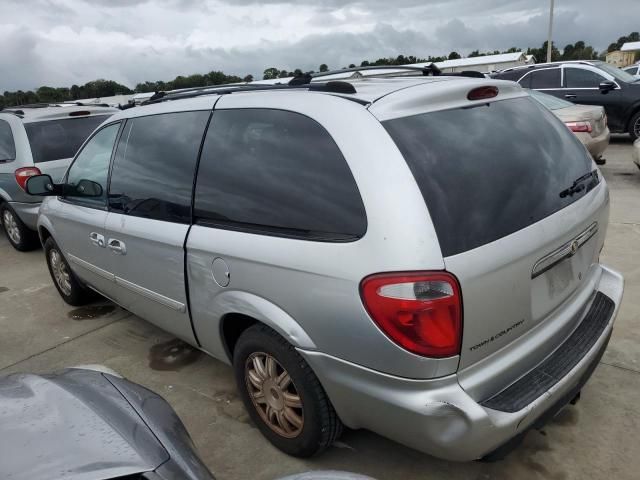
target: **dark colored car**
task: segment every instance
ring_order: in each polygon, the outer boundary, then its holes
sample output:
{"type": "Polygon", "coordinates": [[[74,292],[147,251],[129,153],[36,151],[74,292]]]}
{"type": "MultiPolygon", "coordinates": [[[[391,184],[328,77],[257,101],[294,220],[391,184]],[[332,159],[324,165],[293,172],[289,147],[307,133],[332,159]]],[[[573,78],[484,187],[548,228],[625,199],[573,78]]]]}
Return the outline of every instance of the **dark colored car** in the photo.
{"type": "Polygon", "coordinates": [[[570,62],[557,62],[522,66],[508,69],[492,74],[493,78],[515,81],[525,88],[536,90],[579,104],[604,106],[607,115],[609,127],[612,133],[629,133],[634,139],[640,137],[640,79],[618,68],[600,61],[574,61],[570,62]]]}
{"type": "Polygon", "coordinates": [[[213,480],[213,476],[199,458],[187,431],[170,405],[157,394],[123,378],[103,367],[86,367],[97,369],[73,368],[52,375],[15,374],[0,378],[0,478],[15,480],[42,480],[46,479],[91,480],[122,479],[131,480],[213,480]]]}

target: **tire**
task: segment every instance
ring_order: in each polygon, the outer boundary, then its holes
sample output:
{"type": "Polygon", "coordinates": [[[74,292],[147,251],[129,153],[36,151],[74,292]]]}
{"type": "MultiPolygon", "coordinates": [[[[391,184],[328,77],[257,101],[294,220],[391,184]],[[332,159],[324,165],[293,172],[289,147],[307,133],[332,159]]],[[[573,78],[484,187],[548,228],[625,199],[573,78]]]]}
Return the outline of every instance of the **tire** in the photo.
{"type": "Polygon", "coordinates": [[[22,221],[11,207],[7,203],[3,203],[0,207],[0,220],[10,243],[16,250],[25,252],[36,249],[39,245],[39,241],[37,233],[27,227],[22,221]]]}
{"type": "Polygon", "coordinates": [[[259,323],[249,328],[240,336],[234,349],[233,362],[236,380],[243,402],[253,421],[264,436],[276,447],[289,455],[305,458],[320,453],[338,439],[342,432],[343,426],[319,381],[309,366],[292,345],[270,328],[259,323]],[[281,388],[281,384],[286,384],[285,373],[290,375],[290,382],[285,388],[281,388]],[[256,361],[260,364],[261,368],[256,368],[256,361]],[[275,379],[280,379],[282,383],[278,383],[275,379]]]}
{"type": "Polygon", "coordinates": [[[98,296],[95,292],[82,285],[70,268],[68,263],[54,240],[50,237],[45,241],[44,248],[46,258],[46,262],[54,285],[65,302],[72,306],[83,306],[95,300],[98,296]]]}
{"type": "Polygon", "coordinates": [[[629,128],[628,130],[631,137],[634,141],[640,137],[640,111],[637,111],[632,117],[629,123],[629,128]]]}

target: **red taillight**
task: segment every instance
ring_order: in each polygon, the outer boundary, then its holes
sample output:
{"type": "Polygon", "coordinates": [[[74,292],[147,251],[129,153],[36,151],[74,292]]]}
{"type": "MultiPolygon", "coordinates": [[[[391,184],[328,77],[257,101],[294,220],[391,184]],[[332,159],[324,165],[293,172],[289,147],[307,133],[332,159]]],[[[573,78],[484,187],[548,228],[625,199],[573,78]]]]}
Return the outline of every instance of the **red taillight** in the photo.
{"type": "Polygon", "coordinates": [[[70,117],[81,116],[86,116],[91,114],[91,112],[89,111],[75,111],[68,114],[70,117]]]}
{"type": "Polygon", "coordinates": [[[460,288],[454,276],[445,272],[419,273],[376,274],[366,278],[361,282],[361,294],[364,305],[375,323],[396,343],[405,349],[418,355],[430,357],[446,357],[460,354],[462,326],[462,308],[460,288]]]}
{"type": "Polygon", "coordinates": [[[26,167],[24,168],[20,168],[15,171],[15,177],[16,181],[20,187],[22,189],[26,191],[26,183],[29,177],[41,174],[41,171],[36,167],[26,167]]]}
{"type": "Polygon", "coordinates": [[[590,123],[591,122],[587,122],[581,121],[579,122],[567,122],[565,123],[568,128],[572,131],[574,132],[578,132],[591,133],[592,131],[592,127],[590,123]]]}
{"type": "Polygon", "coordinates": [[[476,88],[470,91],[467,96],[468,100],[479,100],[493,98],[497,96],[499,92],[498,88],[494,86],[484,86],[482,87],[476,88]]]}

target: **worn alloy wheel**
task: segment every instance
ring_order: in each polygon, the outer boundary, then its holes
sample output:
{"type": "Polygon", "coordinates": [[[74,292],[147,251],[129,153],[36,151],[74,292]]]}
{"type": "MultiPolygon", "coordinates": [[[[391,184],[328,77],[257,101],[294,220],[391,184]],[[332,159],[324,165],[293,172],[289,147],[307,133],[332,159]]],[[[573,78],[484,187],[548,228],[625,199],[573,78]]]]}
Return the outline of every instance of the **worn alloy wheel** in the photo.
{"type": "Polygon", "coordinates": [[[629,133],[634,140],[640,138],[640,111],[634,114],[629,123],[628,128],[629,133]]]}
{"type": "Polygon", "coordinates": [[[289,373],[270,355],[262,352],[253,353],[246,361],[245,370],[246,385],[253,403],[264,422],[276,433],[286,438],[296,438],[301,432],[304,425],[304,413],[301,399],[289,373]]]}
{"type": "Polygon", "coordinates": [[[251,418],[263,435],[275,446],[285,453],[299,457],[309,457],[322,451],[328,447],[340,436],[343,426],[319,380],[305,360],[296,349],[274,330],[265,325],[257,323],[244,331],[238,339],[233,350],[233,363],[236,380],[241,398],[251,418]]]}
{"type": "Polygon", "coordinates": [[[13,214],[10,210],[6,209],[3,213],[3,225],[8,236],[14,244],[20,244],[21,238],[20,231],[16,220],[13,214]]]}
{"type": "Polygon", "coordinates": [[[91,302],[97,298],[97,294],[83,285],[76,277],[69,266],[60,249],[55,242],[50,236],[44,243],[45,254],[48,268],[55,286],[58,291],[65,302],[73,306],[81,306],[91,302]]]}
{"type": "Polygon", "coordinates": [[[72,290],[70,273],[68,270],[66,265],[57,249],[52,249],[49,253],[49,259],[54,279],[62,292],[66,295],[71,295],[72,290]]]}

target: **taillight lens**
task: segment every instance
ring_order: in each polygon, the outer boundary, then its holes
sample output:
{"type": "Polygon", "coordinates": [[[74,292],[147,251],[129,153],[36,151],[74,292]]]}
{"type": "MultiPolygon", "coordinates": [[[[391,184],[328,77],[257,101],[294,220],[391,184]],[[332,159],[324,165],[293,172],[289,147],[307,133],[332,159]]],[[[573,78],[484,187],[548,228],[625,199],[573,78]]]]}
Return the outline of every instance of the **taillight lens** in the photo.
{"type": "Polygon", "coordinates": [[[469,92],[467,96],[468,100],[480,100],[492,98],[496,97],[498,95],[499,91],[498,87],[492,86],[485,86],[479,87],[474,89],[469,92]]]}
{"type": "Polygon", "coordinates": [[[590,123],[591,122],[587,122],[582,121],[578,122],[566,122],[567,127],[572,131],[574,132],[578,132],[591,133],[592,131],[592,127],[590,123]]]}
{"type": "Polygon", "coordinates": [[[361,294],[364,305],[372,318],[385,334],[404,349],[419,355],[429,357],[446,357],[459,354],[462,334],[462,309],[460,289],[457,281],[453,275],[445,272],[419,273],[377,274],[367,277],[361,283],[361,294]]]}
{"type": "Polygon", "coordinates": [[[20,187],[22,189],[26,191],[26,183],[29,177],[41,174],[41,171],[36,167],[26,167],[24,168],[20,168],[15,171],[15,177],[16,181],[20,187]]]}

